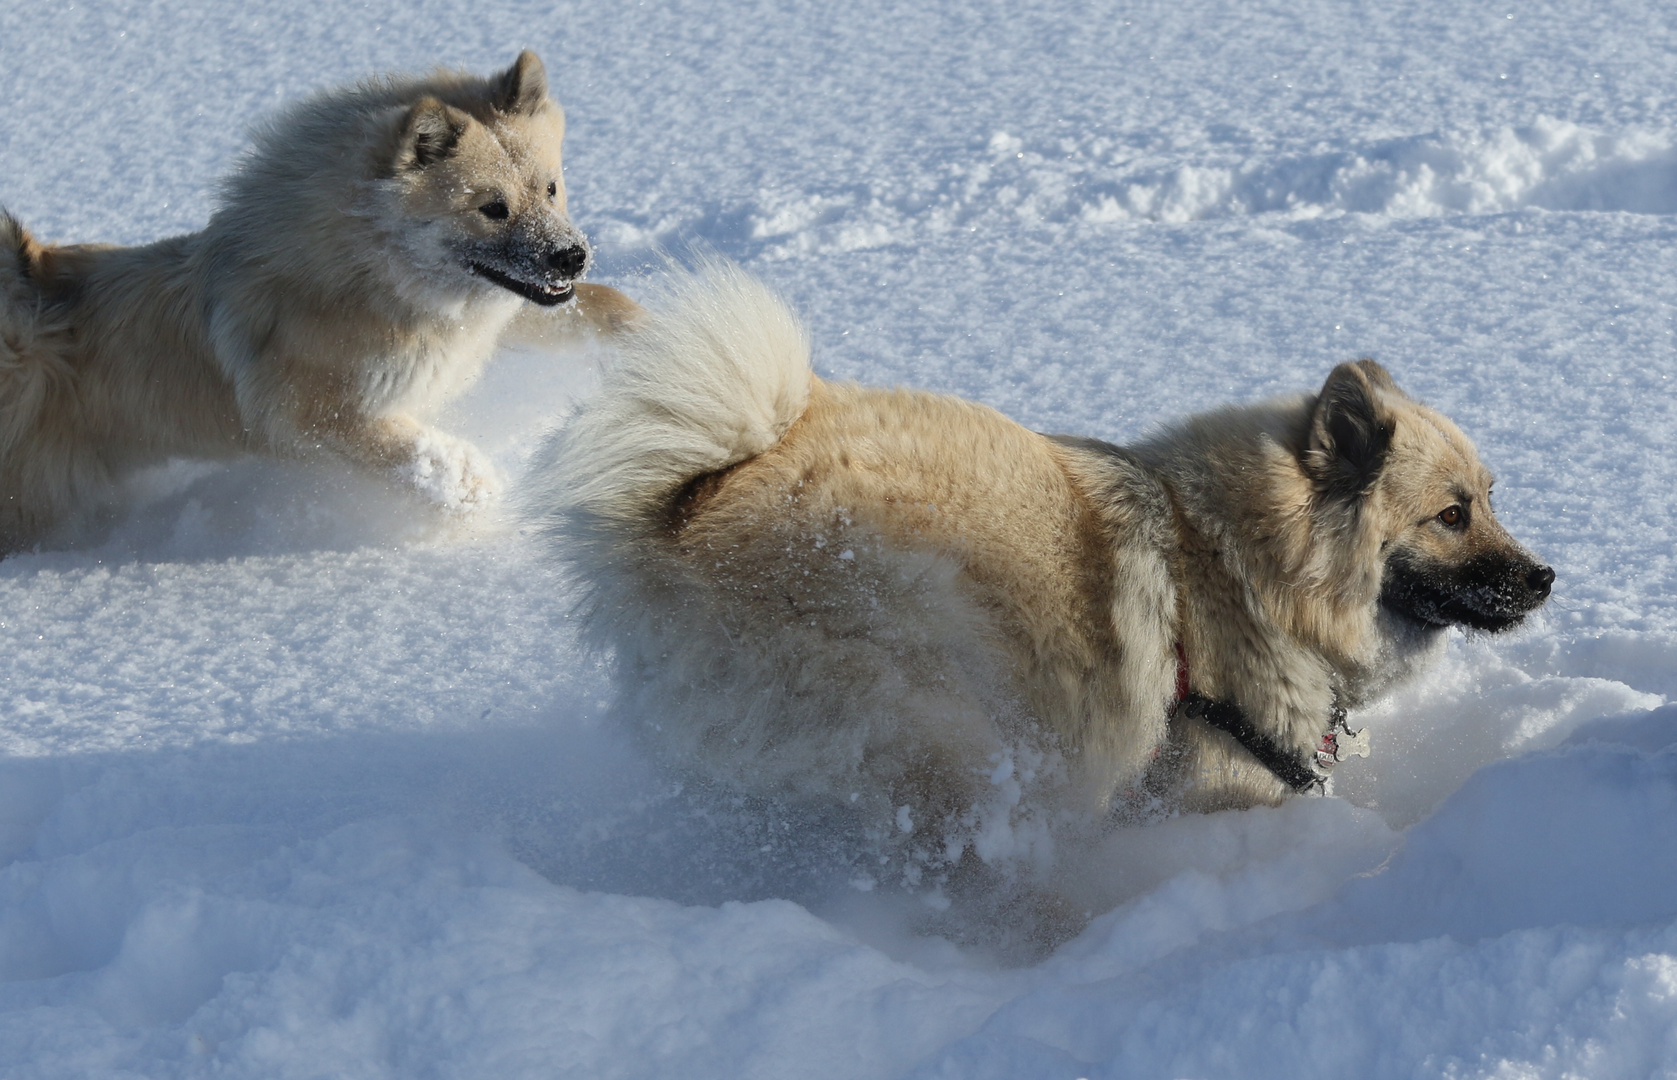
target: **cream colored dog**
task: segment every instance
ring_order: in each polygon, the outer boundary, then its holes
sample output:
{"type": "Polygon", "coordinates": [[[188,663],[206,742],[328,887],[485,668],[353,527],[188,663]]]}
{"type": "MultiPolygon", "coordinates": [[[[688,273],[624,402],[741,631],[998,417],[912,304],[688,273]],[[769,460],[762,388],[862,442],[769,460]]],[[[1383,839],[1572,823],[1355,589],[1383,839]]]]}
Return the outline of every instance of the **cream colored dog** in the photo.
{"type": "Polygon", "coordinates": [[[63,518],[108,499],[124,472],[173,456],[217,457],[248,451],[284,454],[334,453],[392,477],[446,508],[470,511],[496,487],[492,469],[471,447],[428,427],[418,418],[473,379],[506,333],[549,340],[616,327],[639,309],[615,289],[579,283],[589,261],[588,245],[567,218],[560,156],[565,123],[536,55],[525,51],[509,69],[488,79],[453,73],[376,80],[318,95],[286,110],[258,132],[251,154],[225,184],[219,208],[203,231],[138,247],[40,246],[7,214],[0,217],[0,554],[32,544],[63,518]]]}
{"type": "Polygon", "coordinates": [[[1320,391],[1191,417],[1132,447],[1033,433],[985,406],[941,395],[828,383],[811,375],[804,332],[782,303],[737,269],[715,266],[679,286],[672,306],[623,339],[621,362],[544,453],[530,502],[583,591],[584,628],[616,657],[623,707],[677,767],[734,790],[854,808],[916,846],[918,865],[1003,858],[1022,824],[1064,813],[1097,821],[1115,802],[1156,797],[1168,807],[1204,810],[1279,802],[1296,791],[1321,790],[1329,768],[1353,747],[1344,716],[1435,656],[1447,625],[1506,630],[1545,600],[1554,577],[1500,527],[1489,505],[1490,478],[1467,438],[1445,417],[1403,394],[1379,365],[1366,360],[1335,367],[1320,391]]]}

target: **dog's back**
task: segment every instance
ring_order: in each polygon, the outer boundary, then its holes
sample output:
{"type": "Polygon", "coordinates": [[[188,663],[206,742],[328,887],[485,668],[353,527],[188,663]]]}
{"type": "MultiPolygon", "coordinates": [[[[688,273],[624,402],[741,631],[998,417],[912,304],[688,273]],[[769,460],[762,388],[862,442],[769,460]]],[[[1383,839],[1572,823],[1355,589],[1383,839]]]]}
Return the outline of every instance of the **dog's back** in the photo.
{"type": "Polygon", "coordinates": [[[0,214],[0,445],[0,554],[29,544],[76,510],[96,507],[109,495],[123,462],[153,460],[171,453],[225,454],[239,446],[239,425],[227,381],[205,359],[210,352],[190,271],[192,237],[178,237],[135,248],[83,245],[52,247],[39,244],[9,214],[0,214]]]}
{"type": "Polygon", "coordinates": [[[1155,542],[1089,501],[1081,455],[978,404],[940,395],[826,383],[811,376],[802,333],[785,306],[734,267],[712,267],[678,286],[677,302],[625,341],[621,365],[607,372],[600,392],[554,440],[535,470],[543,524],[584,592],[584,628],[622,667],[626,709],[683,769],[766,793],[804,794],[879,810],[907,809],[905,833],[948,834],[957,818],[1000,793],[987,776],[1010,755],[1075,747],[1091,774],[1136,776],[1160,734],[1173,663],[1169,636],[1170,584],[1155,542]],[[1113,637],[1113,613],[1124,614],[1134,636],[1124,651],[1113,637]],[[1113,577],[1118,557],[1131,572],[1113,577]]]}

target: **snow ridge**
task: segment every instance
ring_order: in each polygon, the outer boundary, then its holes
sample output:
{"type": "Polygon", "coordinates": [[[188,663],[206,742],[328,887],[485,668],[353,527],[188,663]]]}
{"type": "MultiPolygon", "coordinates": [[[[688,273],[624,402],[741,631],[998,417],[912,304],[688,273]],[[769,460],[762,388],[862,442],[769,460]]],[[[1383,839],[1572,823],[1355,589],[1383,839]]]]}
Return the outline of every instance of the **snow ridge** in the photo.
{"type": "Polygon", "coordinates": [[[1677,214],[1677,132],[1648,128],[1613,135],[1549,116],[1538,116],[1529,126],[1425,133],[1337,147],[1219,149],[1215,141],[1187,153],[1090,137],[1026,138],[1003,131],[914,176],[887,176],[825,191],[761,191],[751,203],[652,221],[610,220],[601,234],[620,249],[668,245],[692,235],[736,253],[783,259],[915,243],[929,236],[972,230],[1056,229],[1081,224],[1176,223],[1250,217],[1301,220],[1356,214],[1398,219],[1500,213],[1522,209],[1677,214]]]}

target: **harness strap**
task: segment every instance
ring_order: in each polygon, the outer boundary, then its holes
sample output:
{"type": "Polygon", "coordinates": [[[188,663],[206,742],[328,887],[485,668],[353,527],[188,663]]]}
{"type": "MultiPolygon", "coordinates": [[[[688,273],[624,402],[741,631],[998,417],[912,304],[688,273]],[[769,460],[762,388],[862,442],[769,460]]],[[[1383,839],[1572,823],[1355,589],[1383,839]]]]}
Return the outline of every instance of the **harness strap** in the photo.
{"type": "Polygon", "coordinates": [[[1213,700],[1202,695],[1191,692],[1178,703],[1178,713],[1200,720],[1230,735],[1260,763],[1270,770],[1279,780],[1296,791],[1304,791],[1319,784],[1321,779],[1310,764],[1284,749],[1266,735],[1259,731],[1234,703],[1213,700]]]}
{"type": "Polygon", "coordinates": [[[1175,646],[1178,661],[1173,712],[1200,720],[1228,734],[1282,782],[1297,792],[1319,789],[1325,792],[1328,775],[1334,764],[1348,756],[1369,756],[1367,731],[1351,731],[1347,724],[1347,715],[1336,698],[1330,709],[1330,722],[1314,753],[1302,758],[1286,749],[1257,729],[1235,703],[1212,699],[1192,691],[1185,644],[1178,640],[1175,646]],[[1341,733],[1347,737],[1344,746],[1340,741],[1341,733]]]}

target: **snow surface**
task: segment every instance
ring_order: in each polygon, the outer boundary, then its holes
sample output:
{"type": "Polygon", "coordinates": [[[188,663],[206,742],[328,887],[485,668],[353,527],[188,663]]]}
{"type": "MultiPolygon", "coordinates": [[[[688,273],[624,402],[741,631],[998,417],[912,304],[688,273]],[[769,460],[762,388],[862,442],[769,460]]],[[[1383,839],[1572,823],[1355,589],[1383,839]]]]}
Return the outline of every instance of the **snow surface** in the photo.
{"type": "MultiPolygon", "coordinates": [[[[1471,433],[1498,477],[1499,515],[1560,574],[1546,614],[1512,640],[1456,639],[1442,668],[1366,715],[1376,756],[1342,769],[1339,799],[1167,822],[1112,834],[1082,883],[1099,916],[1080,937],[1028,968],[906,931],[905,897],[851,887],[844,840],[797,816],[684,790],[601,718],[610,683],[570,642],[561,585],[506,512],[463,529],[371,479],[322,465],[176,463],[137,480],[134,510],[68,547],[0,562],[0,1071],[8,1077],[1677,1077],[1677,706],[1677,344],[1677,13],[1651,0],[1595,3],[929,0],[923,3],[271,3],[132,2],[0,4],[0,201],[48,240],[139,242],[201,225],[251,123],[284,100],[376,69],[504,65],[524,45],[540,50],[570,117],[567,175],[576,219],[599,242],[599,279],[651,291],[666,251],[719,250],[767,278],[806,313],[824,374],[961,392],[1040,428],[1125,440],[1184,410],[1316,385],[1335,361],[1370,354],[1471,433]]],[[[597,354],[507,353],[442,425],[477,442],[513,485],[539,432],[587,389],[597,354]]]]}

